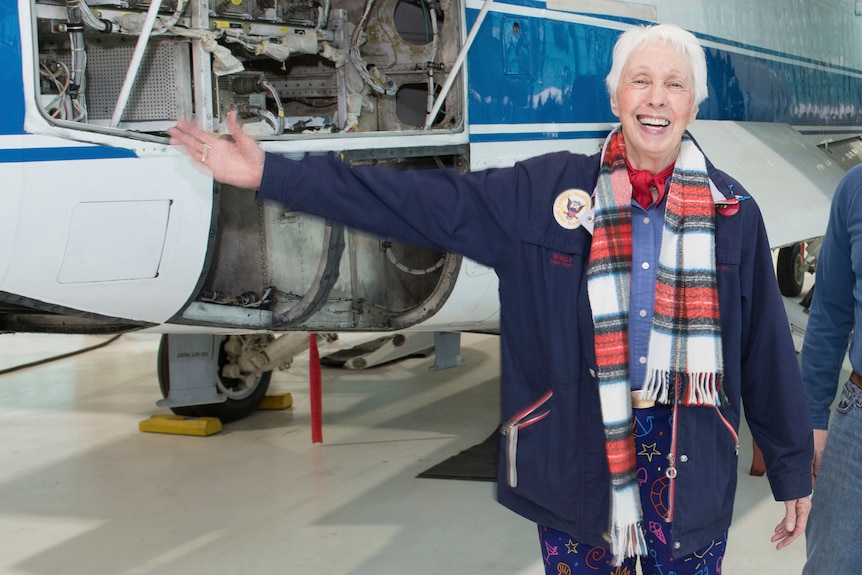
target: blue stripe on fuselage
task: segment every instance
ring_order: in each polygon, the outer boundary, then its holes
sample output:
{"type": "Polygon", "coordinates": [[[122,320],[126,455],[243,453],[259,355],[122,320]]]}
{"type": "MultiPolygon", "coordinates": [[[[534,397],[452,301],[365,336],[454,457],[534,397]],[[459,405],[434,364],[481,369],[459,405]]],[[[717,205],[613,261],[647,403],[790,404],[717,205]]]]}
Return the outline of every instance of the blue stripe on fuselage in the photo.
{"type": "MultiPolygon", "coordinates": [[[[541,18],[542,13],[524,15],[490,11],[480,29],[468,56],[469,76],[468,104],[471,124],[561,124],[615,122],[603,80],[610,68],[612,48],[619,34],[619,18],[604,18],[608,25],[541,18]]],[[[707,36],[702,34],[707,59],[709,97],[700,106],[699,119],[787,123],[798,126],[841,126],[862,125],[862,71],[707,36]]],[[[478,11],[468,10],[469,26],[474,21],[478,11]]]]}
{"type": "Polygon", "coordinates": [[[570,140],[595,139],[603,140],[611,130],[587,130],[585,131],[536,132],[515,132],[507,131],[495,133],[487,133],[471,134],[470,139],[471,143],[480,143],[522,141],[570,140]]]}
{"type": "Polygon", "coordinates": [[[72,147],[26,148],[0,149],[0,163],[46,162],[51,161],[82,160],[129,158],[137,157],[135,153],[127,149],[104,146],[76,146],[72,147]]]}
{"type": "Polygon", "coordinates": [[[17,0],[5,0],[0,3],[0,65],[0,85],[5,93],[3,111],[0,115],[0,134],[23,134],[24,108],[23,91],[21,39],[19,29],[17,0]]]}

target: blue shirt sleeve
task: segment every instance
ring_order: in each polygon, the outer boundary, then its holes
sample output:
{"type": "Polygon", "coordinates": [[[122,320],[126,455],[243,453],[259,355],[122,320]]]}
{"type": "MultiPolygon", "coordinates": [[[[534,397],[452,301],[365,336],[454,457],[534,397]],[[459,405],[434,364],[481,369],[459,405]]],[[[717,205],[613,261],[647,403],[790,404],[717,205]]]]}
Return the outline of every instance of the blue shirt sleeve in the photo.
{"type": "MultiPolygon", "coordinates": [[[[862,194],[862,166],[857,166],[849,171],[842,180],[833,197],[829,220],[819,255],[815,277],[815,288],[802,350],[802,372],[807,391],[809,408],[814,429],[827,429],[831,407],[838,389],[840,373],[851,332],[862,327],[862,194]]],[[[850,349],[850,361],[856,370],[862,366],[862,341],[856,339],[850,349]]]]}

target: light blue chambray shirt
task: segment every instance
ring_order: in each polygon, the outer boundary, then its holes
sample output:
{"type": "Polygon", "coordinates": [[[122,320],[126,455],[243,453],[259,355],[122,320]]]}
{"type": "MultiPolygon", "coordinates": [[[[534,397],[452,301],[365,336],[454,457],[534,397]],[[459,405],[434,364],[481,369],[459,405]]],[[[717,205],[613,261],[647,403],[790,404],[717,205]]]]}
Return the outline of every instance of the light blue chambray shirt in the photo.
{"type": "Polygon", "coordinates": [[[654,309],[656,274],[662,241],[663,223],[667,193],[664,193],[660,202],[644,209],[636,200],[632,199],[632,268],[631,277],[629,327],[628,331],[630,362],[630,379],[633,390],[642,389],[645,376],[649,341],[654,309]]]}
{"type": "MultiPolygon", "coordinates": [[[[831,405],[836,396],[841,370],[851,333],[862,333],[862,243],[862,166],[856,166],[845,174],[833,197],[829,221],[818,258],[815,276],[815,288],[802,350],[802,375],[808,394],[808,400],[812,423],[815,429],[827,429],[831,405]]],[[[854,337],[850,343],[849,360],[854,370],[858,372],[862,369],[862,337],[854,337]]]]}

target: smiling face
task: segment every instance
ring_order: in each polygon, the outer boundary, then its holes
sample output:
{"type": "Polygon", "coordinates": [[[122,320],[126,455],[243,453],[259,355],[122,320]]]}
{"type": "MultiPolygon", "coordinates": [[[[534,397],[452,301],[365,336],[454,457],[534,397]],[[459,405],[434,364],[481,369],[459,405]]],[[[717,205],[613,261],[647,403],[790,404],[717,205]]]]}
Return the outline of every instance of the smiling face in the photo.
{"type": "Polygon", "coordinates": [[[686,58],[671,45],[664,42],[657,42],[633,51],[623,69],[616,94],[611,96],[611,109],[620,120],[625,141],[628,160],[633,168],[658,173],[675,161],[679,151],[682,136],[688,124],[694,121],[699,108],[694,104],[694,88],[691,68],[686,58]]]}

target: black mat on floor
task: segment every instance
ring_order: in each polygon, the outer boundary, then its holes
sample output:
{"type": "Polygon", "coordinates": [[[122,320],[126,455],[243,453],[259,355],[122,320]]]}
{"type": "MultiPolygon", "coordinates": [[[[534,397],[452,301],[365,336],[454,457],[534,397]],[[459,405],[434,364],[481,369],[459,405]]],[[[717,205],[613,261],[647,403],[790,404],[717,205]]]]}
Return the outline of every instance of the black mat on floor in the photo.
{"type": "Polygon", "coordinates": [[[453,479],[481,481],[496,481],[498,464],[500,432],[494,431],[488,438],[479,444],[465,450],[420,473],[417,477],[422,478],[453,479]]]}

